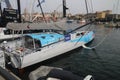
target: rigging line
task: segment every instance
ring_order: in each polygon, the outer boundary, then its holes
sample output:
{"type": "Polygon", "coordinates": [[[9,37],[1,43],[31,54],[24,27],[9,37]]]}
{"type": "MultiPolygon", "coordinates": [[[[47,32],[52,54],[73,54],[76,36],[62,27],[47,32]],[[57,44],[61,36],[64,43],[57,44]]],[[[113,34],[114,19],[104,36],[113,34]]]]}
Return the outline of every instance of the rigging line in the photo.
{"type": "Polygon", "coordinates": [[[47,23],[43,10],[41,4],[42,3],[38,0],[38,3],[40,7],[43,17],[45,21],[45,23],[47,23]]]}
{"type": "Polygon", "coordinates": [[[95,46],[91,47],[87,47],[87,46],[83,44],[82,47],[86,49],[94,49],[102,44],[109,35],[111,33],[112,29],[111,29],[107,35],[105,35],[103,39],[95,46]]]}
{"type": "Polygon", "coordinates": [[[112,13],[115,14],[115,2],[113,5],[113,9],[112,13]]]}
{"type": "Polygon", "coordinates": [[[73,32],[77,30],[86,26],[95,22],[96,21],[92,21],[90,22],[78,27],[71,31],[66,34],[68,34],[73,32]]]}
{"type": "MultiPolygon", "coordinates": [[[[62,30],[62,31],[66,31],[61,27],[59,26],[61,25],[55,24],[53,21],[54,26],[62,30]]],[[[77,24],[76,25],[77,27],[77,24]]]]}
{"type": "Polygon", "coordinates": [[[92,12],[94,11],[93,6],[93,1],[91,0],[91,4],[92,12]]]}
{"type": "Polygon", "coordinates": [[[118,13],[119,7],[119,0],[117,2],[116,11],[116,15],[118,13]]]}
{"type": "MultiPolygon", "coordinates": [[[[40,7],[43,17],[45,21],[46,24],[47,22],[47,21],[44,14],[41,4],[42,3],[38,0],[38,3],[40,7]]],[[[47,24],[47,26],[48,26],[48,25],[47,24]]]]}
{"type": "MultiPolygon", "coordinates": [[[[54,26],[64,31],[64,29],[58,25],[54,23],[56,22],[53,21],[54,26]]],[[[63,5],[61,4],[59,5],[58,6],[55,10],[56,11],[63,5]]],[[[54,12],[54,14],[55,14],[55,13],[54,12]]]]}
{"type": "Polygon", "coordinates": [[[92,25],[91,23],[86,30],[90,30],[90,29],[92,25]]]}
{"type": "MultiPolygon", "coordinates": [[[[53,21],[54,26],[62,30],[62,31],[66,31],[61,27],[59,26],[61,25],[55,24],[53,21]]],[[[79,26],[76,24],[74,24],[74,26],[79,26]]],[[[72,30],[71,29],[71,31],[72,31],[72,30]]],[[[71,32],[70,31],[70,33],[71,33],[71,32]]],[[[69,33],[68,32],[68,34],[69,34],[69,33]]]]}
{"type": "Polygon", "coordinates": [[[61,3],[59,6],[58,4],[58,6],[55,10],[57,11],[62,5],[61,3]]]}
{"type": "MultiPolygon", "coordinates": [[[[84,35],[82,35],[80,39],[74,44],[77,45],[77,44],[81,39],[84,35]]],[[[90,24],[87,29],[88,31],[91,26],[91,24],[90,24]]],[[[86,24],[86,26],[87,26],[87,25],[86,24]]]]}
{"type": "Polygon", "coordinates": [[[14,5],[15,1],[11,0],[10,3],[12,6],[12,10],[13,8],[14,6],[15,8],[15,3],[14,5]]]}
{"type": "Polygon", "coordinates": [[[88,15],[88,5],[87,0],[85,0],[86,10],[88,15]]]}
{"type": "Polygon", "coordinates": [[[29,13],[30,13],[29,21],[32,21],[32,9],[33,5],[32,7],[34,1],[32,2],[31,0],[30,5],[30,9],[29,13]]]}
{"type": "Polygon", "coordinates": [[[54,23],[54,26],[62,30],[63,30],[63,28],[54,23]]]}
{"type": "Polygon", "coordinates": [[[91,11],[91,5],[89,1],[87,3],[89,11],[90,13],[91,11]]]}

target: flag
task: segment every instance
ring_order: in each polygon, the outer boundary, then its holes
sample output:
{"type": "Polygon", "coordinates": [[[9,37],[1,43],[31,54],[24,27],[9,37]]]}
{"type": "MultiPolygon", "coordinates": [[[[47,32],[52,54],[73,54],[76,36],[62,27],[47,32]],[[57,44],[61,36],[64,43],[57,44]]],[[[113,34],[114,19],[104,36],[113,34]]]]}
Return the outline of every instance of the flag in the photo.
{"type": "Polygon", "coordinates": [[[40,2],[41,3],[37,5],[37,7],[41,6],[39,5],[45,2],[45,0],[41,0],[40,2]]]}

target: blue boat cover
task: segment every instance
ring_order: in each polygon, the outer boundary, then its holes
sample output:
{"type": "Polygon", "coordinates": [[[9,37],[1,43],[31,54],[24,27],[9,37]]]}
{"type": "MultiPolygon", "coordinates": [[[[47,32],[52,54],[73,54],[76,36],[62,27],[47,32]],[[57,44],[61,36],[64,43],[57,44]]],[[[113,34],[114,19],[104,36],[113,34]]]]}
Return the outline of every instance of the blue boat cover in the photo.
{"type": "Polygon", "coordinates": [[[41,46],[43,46],[53,43],[58,42],[62,37],[64,40],[64,35],[56,33],[40,33],[38,34],[28,34],[26,35],[31,37],[31,38],[39,40],[41,44],[41,46]]]}

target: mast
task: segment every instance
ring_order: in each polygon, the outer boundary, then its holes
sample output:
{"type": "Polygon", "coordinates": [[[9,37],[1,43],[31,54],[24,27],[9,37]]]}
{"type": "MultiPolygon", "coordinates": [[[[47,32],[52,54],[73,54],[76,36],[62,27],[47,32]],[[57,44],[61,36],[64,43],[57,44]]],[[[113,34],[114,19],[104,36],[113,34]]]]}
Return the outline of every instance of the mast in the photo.
{"type": "Polygon", "coordinates": [[[63,18],[66,17],[66,0],[63,0],[63,18]]]}
{"type": "Polygon", "coordinates": [[[1,0],[0,3],[0,14],[2,18],[2,11],[1,4],[1,0]]]}
{"type": "Polygon", "coordinates": [[[21,22],[21,9],[20,4],[20,0],[17,0],[18,9],[18,13],[19,17],[18,22],[22,23],[21,22]]]}

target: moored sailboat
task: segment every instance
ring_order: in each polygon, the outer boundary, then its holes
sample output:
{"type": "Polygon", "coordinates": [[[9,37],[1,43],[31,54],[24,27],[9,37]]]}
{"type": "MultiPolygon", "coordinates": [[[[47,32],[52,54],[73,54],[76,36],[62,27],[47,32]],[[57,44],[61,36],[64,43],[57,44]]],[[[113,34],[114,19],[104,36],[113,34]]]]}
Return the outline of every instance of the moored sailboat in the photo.
{"type": "Polygon", "coordinates": [[[35,34],[30,34],[24,35],[22,39],[18,41],[20,41],[20,43],[16,42],[17,43],[17,47],[16,48],[16,44],[11,46],[10,45],[14,43],[9,42],[5,44],[8,45],[4,47],[7,47],[4,51],[7,55],[8,56],[10,57],[10,61],[13,66],[13,67],[18,68],[22,68],[38,63],[43,61],[54,57],[65,53],[69,51],[73,50],[85,44],[86,44],[94,39],[94,32],[92,31],[74,31],[74,32],[67,34],[61,34],[53,32],[47,32],[35,34]],[[9,46],[9,50],[8,48],[9,46]]]}
{"type": "MultiPolygon", "coordinates": [[[[22,36],[19,40],[14,40],[6,43],[1,46],[1,47],[4,52],[6,56],[10,58],[10,62],[13,67],[16,68],[20,68],[18,69],[24,68],[37,63],[44,61],[49,59],[60,55],[75,49],[81,47],[83,45],[88,43],[94,39],[94,32],[92,31],[84,31],[86,30],[78,31],[78,29],[79,29],[92,23],[88,23],[86,24],[71,30],[72,31],[67,32],[70,27],[69,28],[63,27],[58,26],[55,22],[54,24],[53,22],[54,26],[49,25],[51,24],[46,23],[47,26],[46,27],[41,24],[41,26],[37,24],[33,24],[24,24],[25,26],[18,24],[17,25],[21,26],[19,27],[16,28],[16,24],[14,23],[12,27],[11,25],[13,24],[8,24],[8,27],[14,30],[28,30],[33,28],[33,26],[31,25],[34,25],[34,29],[36,26],[36,30],[38,28],[42,30],[44,30],[40,33],[34,33],[23,35],[22,36]],[[49,31],[44,31],[47,30],[49,31]]],[[[61,22],[60,24],[62,24],[61,22]]]]}

